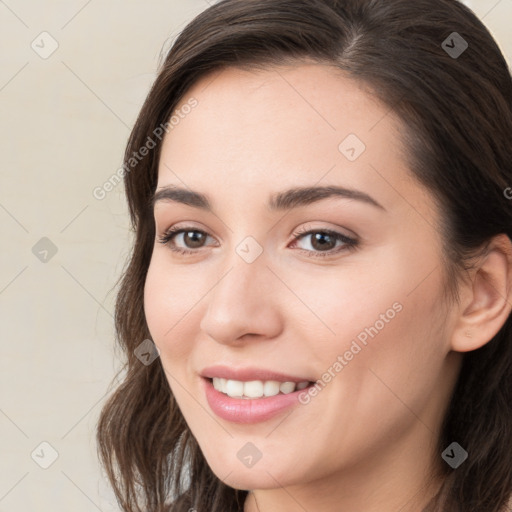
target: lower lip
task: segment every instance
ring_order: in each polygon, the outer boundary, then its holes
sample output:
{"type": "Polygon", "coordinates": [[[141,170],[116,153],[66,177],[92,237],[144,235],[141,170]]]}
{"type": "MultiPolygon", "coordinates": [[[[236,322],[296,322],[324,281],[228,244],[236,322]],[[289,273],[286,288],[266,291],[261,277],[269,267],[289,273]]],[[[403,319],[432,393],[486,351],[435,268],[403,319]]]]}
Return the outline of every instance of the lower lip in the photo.
{"type": "Polygon", "coordinates": [[[288,394],[280,394],[270,397],[266,397],[251,399],[245,399],[233,398],[215,389],[212,382],[206,378],[201,378],[204,384],[207,400],[210,407],[216,415],[225,420],[236,423],[254,423],[266,421],[292,406],[300,404],[298,399],[300,394],[308,390],[308,387],[288,394]]]}

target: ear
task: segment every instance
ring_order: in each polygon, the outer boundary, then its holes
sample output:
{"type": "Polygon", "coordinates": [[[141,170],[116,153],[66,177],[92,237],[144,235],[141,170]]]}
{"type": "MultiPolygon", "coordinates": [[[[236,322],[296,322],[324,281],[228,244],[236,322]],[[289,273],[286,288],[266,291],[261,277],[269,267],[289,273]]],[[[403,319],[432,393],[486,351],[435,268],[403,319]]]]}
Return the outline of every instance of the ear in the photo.
{"type": "Polygon", "coordinates": [[[512,243],[506,234],[501,234],[494,237],[489,244],[487,251],[480,261],[471,272],[470,282],[464,285],[460,311],[452,336],[451,346],[453,351],[464,352],[475,350],[481,347],[491,340],[500,330],[511,313],[512,307],[512,243]]]}

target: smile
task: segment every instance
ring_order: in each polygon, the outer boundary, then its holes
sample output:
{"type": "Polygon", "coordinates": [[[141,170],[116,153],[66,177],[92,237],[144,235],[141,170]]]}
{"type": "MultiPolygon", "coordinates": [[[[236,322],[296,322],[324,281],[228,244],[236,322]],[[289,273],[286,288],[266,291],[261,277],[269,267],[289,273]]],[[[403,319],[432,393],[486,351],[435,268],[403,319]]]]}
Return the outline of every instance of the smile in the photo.
{"type": "Polygon", "coordinates": [[[312,386],[313,382],[304,381],[299,383],[289,382],[263,381],[237,381],[228,379],[210,378],[201,378],[208,404],[213,413],[217,416],[229,422],[244,424],[255,423],[266,421],[292,407],[300,404],[299,395],[312,386]],[[266,395],[264,390],[274,394],[266,395]],[[245,396],[249,394],[258,396],[245,396]],[[229,393],[235,395],[230,397],[229,393]]]}
{"type": "Polygon", "coordinates": [[[275,396],[280,393],[285,394],[289,394],[297,390],[301,390],[307,387],[311,383],[307,381],[297,383],[293,382],[282,382],[270,380],[266,381],[258,380],[247,381],[247,382],[236,380],[215,377],[212,379],[213,387],[217,390],[233,398],[252,399],[275,396]]]}

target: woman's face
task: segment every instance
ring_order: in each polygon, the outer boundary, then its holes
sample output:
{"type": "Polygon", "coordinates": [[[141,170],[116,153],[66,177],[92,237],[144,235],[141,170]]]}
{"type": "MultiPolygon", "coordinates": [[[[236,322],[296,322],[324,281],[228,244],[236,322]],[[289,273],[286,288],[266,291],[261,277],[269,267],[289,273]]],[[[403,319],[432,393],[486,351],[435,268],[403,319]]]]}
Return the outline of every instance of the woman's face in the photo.
{"type": "Polygon", "coordinates": [[[145,288],[144,306],[149,329],[160,355],[172,393],[214,473],[232,488],[253,489],[306,486],[320,480],[325,487],[343,477],[352,483],[391,480],[400,487],[415,479],[435,450],[435,441],[460,361],[449,351],[453,314],[444,302],[440,235],[436,225],[439,214],[426,190],[412,179],[399,146],[402,127],[391,111],[355,82],[326,65],[300,64],[250,72],[230,68],[206,77],[192,87],[177,108],[177,118],[163,141],[154,211],[156,237],[145,288]],[[233,395],[280,391],[278,397],[232,398],[214,389],[204,375],[231,377],[226,389],[233,395]],[[279,381],[317,382],[317,386],[299,390],[284,398],[279,381]],[[210,209],[189,194],[160,194],[168,187],[206,196],[210,209]],[[204,370],[217,365],[233,370],[248,369],[248,373],[230,374],[204,370]],[[160,240],[170,228],[185,229],[163,244],[160,240]],[[286,376],[258,374],[257,369],[286,376]]]}

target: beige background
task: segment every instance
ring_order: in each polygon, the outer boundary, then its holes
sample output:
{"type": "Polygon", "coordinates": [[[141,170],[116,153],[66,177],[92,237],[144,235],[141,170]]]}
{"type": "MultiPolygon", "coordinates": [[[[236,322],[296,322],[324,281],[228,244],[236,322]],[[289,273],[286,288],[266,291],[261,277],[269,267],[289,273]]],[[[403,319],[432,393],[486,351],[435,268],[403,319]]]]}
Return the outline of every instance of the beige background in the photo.
{"type": "MultiPolygon", "coordinates": [[[[0,69],[0,138],[1,150],[0,221],[3,249],[0,253],[0,512],[119,511],[98,467],[94,437],[95,424],[109,384],[119,364],[119,354],[114,350],[113,333],[114,285],[128,253],[131,237],[122,183],[99,201],[92,193],[119,169],[126,139],[155,74],[159,57],[189,20],[208,6],[207,0],[123,0],[45,0],[0,0],[0,46],[3,60],[0,69]]],[[[512,0],[474,0],[468,3],[493,33],[510,63],[512,59],[512,0]]]]}

